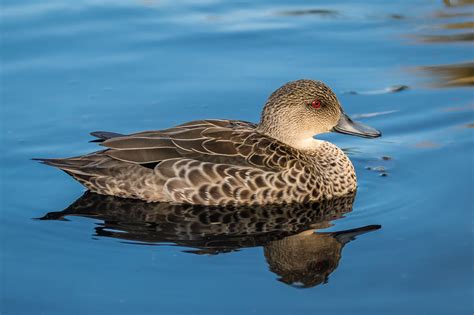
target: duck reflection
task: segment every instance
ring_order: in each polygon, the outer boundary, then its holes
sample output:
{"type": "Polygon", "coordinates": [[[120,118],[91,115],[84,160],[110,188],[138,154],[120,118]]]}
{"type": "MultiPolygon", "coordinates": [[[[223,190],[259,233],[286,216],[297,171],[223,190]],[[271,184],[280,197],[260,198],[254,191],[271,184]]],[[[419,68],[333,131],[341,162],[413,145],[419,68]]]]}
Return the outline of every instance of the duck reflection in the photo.
{"type": "Polygon", "coordinates": [[[271,271],[279,275],[279,280],[290,285],[302,287],[310,287],[327,282],[329,274],[336,269],[341,258],[342,250],[345,244],[354,239],[358,235],[381,228],[377,224],[363,227],[350,230],[328,233],[316,233],[312,230],[307,231],[275,241],[271,242],[264,246],[264,253],[271,271]]]}
{"type": "Polygon", "coordinates": [[[47,213],[41,220],[67,220],[67,216],[77,216],[93,218],[102,221],[95,229],[95,236],[116,238],[128,243],[139,244],[166,245],[172,244],[189,248],[186,252],[197,254],[217,254],[236,251],[242,248],[260,246],[264,247],[264,255],[271,271],[277,274],[281,282],[298,287],[310,287],[327,282],[329,275],[337,268],[344,245],[360,234],[379,229],[380,225],[373,225],[345,231],[320,233],[313,230],[329,227],[330,221],[341,217],[352,209],[354,195],[313,204],[305,204],[240,207],[216,207],[172,204],[168,203],[150,203],[87,192],[63,211],[47,213]]]}

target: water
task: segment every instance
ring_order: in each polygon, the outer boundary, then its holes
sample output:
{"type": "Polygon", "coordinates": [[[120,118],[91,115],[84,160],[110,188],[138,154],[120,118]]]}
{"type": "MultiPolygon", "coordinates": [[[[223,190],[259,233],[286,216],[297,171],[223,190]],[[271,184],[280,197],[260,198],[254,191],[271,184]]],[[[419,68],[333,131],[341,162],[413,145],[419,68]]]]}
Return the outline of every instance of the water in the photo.
{"type": "Polygon", "coordinates": [[[323,313],[464,314],[473,312],[473,197],[473,99],[472,28],[473,8],[468,1],[407,1],[393,2],[337,0],[325,5],[303,1],[242,1],[232,4],[221,1],[136,1],[82,0],[69,3],[53,0],[37,2],[4,0],[0,11],[1,35],[1,230],[0,313],[5,314],[262,314],[323,313]],[[171,224],[168,231],[159,233],[137,217],[120,222],[131,212],[101,213],[89,218],[86,209],[74,209],[79,216],[66,216],[64,220],[33,220],[66,208],[83,194],[83,188],[65,174],[31,161],[32,157],[66,157],[96,150],[87,133],[96,130],[127,132],[163,128],[198,118],[228,118],[257,121],[263,102],[272,91],[285,82],[300,78],[323,79],[337,92],[347,112],[383,131],[384,137],[370,140],[338,135],[323,136],[348,151],[358,173],[359,189],[351,212],[317,220],[317,233],[293,234],[302,226],[278,226],[273,233],[247,237],[239,230],[229,239],[211,229],[188,234],[174,234],[181,221],[171,224]],[[285,283],[282,269],[278,269],[278,247],[284,253],[322,255],[308,272],[327,274],[327,279],[319,278],[303,288],[285,283]],[[347,244],[330,232],[367,227],[370,231],[347,244]],[[404,85],[409,89],[389,88],[404,85]]]}

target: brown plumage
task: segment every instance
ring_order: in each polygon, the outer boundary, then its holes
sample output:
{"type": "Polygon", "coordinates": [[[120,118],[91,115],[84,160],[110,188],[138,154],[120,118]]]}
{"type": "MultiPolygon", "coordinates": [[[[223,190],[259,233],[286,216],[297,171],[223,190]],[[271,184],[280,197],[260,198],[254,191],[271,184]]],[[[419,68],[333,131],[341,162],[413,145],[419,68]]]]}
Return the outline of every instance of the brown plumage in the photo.
{"type": "Polygon", "coordinates": [[[260,124],[234,120],[201,120],[189,122],[169,129],[124,135],[107,132],[91,133],[98,138],[105,150],[78,157],[63,159],[40,159],[46,164],[62,169],[92,191],[102,194],[153,201],[211,205],[304,203],[346,195],[356,190],[355,172],[349,158],[338,148],[329,142],[316,140],[311,137],[322,132],[335,131],[368,137],[375,137],[381,135],[375,129],[354,122],[345,115],[334,93],[320,81],[300,80],[286,84],[271,95],[264,108],[260,124]]]}

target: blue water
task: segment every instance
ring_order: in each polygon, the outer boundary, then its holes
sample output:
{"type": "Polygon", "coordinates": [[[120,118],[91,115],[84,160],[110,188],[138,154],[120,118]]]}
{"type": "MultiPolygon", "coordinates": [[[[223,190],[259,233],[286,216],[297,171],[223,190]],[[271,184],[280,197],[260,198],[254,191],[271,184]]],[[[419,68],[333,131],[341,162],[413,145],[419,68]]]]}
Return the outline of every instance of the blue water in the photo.
{"type": "Polygon", "coordinates": [[[473,97],[472,30],[473,8],[468,1],[333,1],[327,4],[303,1],[183,1],[133,0],[23,1],[3,0],[0,9],[1,201],[0,314],[294,314],[298,313],[349,314],[468,314],[474,312],[473,267],[473,97]],[[383,137],[371,140],[331,134],[322,136],[348,151],[357,171],[359,188],[352,212],[336,220],[320,225],[319,233],[347,230],[375,224],[383,227],[358,237],[343,248],[336,267],[328,276],[327,282],[301,289],[281,281],[264,256],[270,245],[258,242],[217,254],[187,252],[203,247],[174,239],[159,240],[141,225],[115,225],[99,217],[67,216],[65,220],[33,220],[65,209],[84,193],[83,188],[64,173],[29,160],[34,157],[65,157],[88,153],[98,148],[90,142],[89,131],[106,130],[124,133],[163,128],[198,118],[227,118],[257,121],[266,96],[285,82],[302,78],[322,79],[337,92],[346,112],[383,131],[383,137]],[[407,90],[389,92],[389,87],[406,84],[407,90]],[[126,239],[138,231],[143,234],[133,241],[126,239]],[[100,233],[108,223],[111,233],[100,233]]]}

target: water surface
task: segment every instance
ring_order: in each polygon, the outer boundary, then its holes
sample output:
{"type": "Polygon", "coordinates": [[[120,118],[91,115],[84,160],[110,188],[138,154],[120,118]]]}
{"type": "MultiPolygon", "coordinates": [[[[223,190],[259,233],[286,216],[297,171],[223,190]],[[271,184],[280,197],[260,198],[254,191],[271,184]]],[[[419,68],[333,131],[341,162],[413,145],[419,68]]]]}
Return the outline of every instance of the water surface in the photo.
{"type": "Polygon", "coordinates": [[[464,314],[473,312],[473,131],[474,117],[472,44],[473,18],[472,1],[432,1],[424,0],[392,2],[335,0],[327,4],[303,1],[240,1],[236,4],[213,0],[180,2],[145,0],[20,1],[4,0],[0,9],[1,190],[0,313],[5,314],[233,314],[259,313],[288,314],[298,313],[354,314],[464,314]],[[359,190],[351,207],[342,207],[340,212],[313,218],[304,224],[274,225],[266,231],[234,229],[229,239],[218,227],[181,234],[181,217],[157,232],[156,227],[140,217],[140,209],[106,199],[86,199],[92,207],[68,207],[84,194],[83,188],[63,173],[31,161],[31,157],[63,157],[83,154],[97,149],[95,144],[88,143],[90,131],[107,130],[124,133],[163,128],[198,118],[227,118],[257,121],[265,98],[284,82],[301,78],[323,79],[338,94],[346,112],[383,131],[383,138],[370,140],[332,134],[321,136],[347,150],[357,170],[359,190]],[[303,273],[290,273],[284,266],[297,270],[305,261],[311,262],[303,273]],[[283,265],[281,253],[294,254],[293,264],[283,265]]]}

